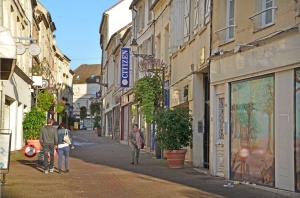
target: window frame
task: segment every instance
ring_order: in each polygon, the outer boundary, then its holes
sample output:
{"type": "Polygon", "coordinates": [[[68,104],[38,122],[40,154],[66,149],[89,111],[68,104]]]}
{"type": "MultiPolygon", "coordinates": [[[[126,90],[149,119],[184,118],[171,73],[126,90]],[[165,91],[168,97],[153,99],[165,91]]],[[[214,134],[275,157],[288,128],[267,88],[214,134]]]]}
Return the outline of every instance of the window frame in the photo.
{"type": "MultiPolygon", "coordinates": [[[[266,23],[267,11],[263,12],[262,15],[262,27],[260,28],[264,28],[269,26],[273,24],[274,24],[274,15],[275,13],[273,8],[272,10],[270,10],[272,13],[272,21],[268,23],[266,23]]],[[[274,0],[262,0],[262,10],[264,10],[269,9],[266,6],[267,3],[272,2],[272,5],[269,7],[274,7],[274,2],[275,4],[274,0]]]]}
{"type": "MultiPolygon", "coordinates": [[[[234,25],[235,17],[235,3],[236,1],[234,0],[226,0],[226,27],[230,26],[230,21],[233,21],[233,24],[231,25],[234,25]],[[233,1],[234,5],[233,12],[233,17],[234,18],[230,19],[230,5],[231,1],[233,1]]],[[[230,29],[231,27],[230,27],[226,29],[226,43],[230,42],[234,40],[234,31],[235,27],[232,27],[233,29],[233,34],[232,38],[229,38],[230,29]]]]}

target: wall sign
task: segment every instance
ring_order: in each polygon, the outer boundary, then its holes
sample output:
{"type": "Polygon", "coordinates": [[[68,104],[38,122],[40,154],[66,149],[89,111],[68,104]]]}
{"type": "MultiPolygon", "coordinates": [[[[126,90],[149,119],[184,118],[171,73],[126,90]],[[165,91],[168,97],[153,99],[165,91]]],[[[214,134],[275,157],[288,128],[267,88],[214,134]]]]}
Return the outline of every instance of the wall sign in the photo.
{"type": "Polygon", "coordinates": [[[128,48],[121,48],[121,65],[120,70],[121,68],[120,75],[120,79],[121,77],[120,83],[121,81],[121,87],[129,87],[130,77],[130,49],[128,48]]]}

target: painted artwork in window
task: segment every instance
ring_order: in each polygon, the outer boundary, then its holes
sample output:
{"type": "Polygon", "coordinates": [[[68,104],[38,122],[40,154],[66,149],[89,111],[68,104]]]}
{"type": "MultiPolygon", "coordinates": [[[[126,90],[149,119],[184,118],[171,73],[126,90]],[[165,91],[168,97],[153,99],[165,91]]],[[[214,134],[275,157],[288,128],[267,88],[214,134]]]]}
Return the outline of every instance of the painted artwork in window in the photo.
{"type": "Polygon", "coordinates": [[[300,191],[300,124],[299,120],[300,116],[300,70],[297,70],[295,73],[295,81],[296,79],[295,86],[295,104],[296,124],[295,122],[296,130],[296,154],[295,158],[296,162],[296,182],[297,180],[296,186],[296,190],[300,191]]]}
{"type": "Polygon", "coordinates": [[[224,120],[224,105],[225,99],[223,98],[219,98],[219,112],[218,117],[219,115],[218,126],[219,124],[218,133],[218,139],[222,139],[220,140],[224,139],[224,126],[223,128],[224,120]]]}
{"type": "Polygon", "coordinates": [[[268,77],[252,79],[247,81],[242,81],[231,83],[231,168],[231,179],[243,181],[247,181],[257,183],[274,186],[275,180],[275,166],[274,143],[274,76],[268,76],[268,77]]]}

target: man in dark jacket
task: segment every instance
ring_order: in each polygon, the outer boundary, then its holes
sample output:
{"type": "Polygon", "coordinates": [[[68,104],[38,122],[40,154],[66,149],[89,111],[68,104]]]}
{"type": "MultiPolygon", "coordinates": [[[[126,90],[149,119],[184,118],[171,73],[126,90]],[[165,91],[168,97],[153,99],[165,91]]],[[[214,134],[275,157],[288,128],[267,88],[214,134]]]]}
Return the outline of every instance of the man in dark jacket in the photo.
{"type": "Polygon", "coordinates": [[[57,147],[58,141],[57,131],[56,128],[52,126],[52,119],[50,118],[51,119],[47,119],[47,125],[42,128],[41,131],[39,139],[40,143],[43,147],[44,159],[44,171],[47,175],[48,173],[48,168],[50,172],[50,173],[54,171],[54,149],[58,148],[57,147]],[[50,154],[50,166],[48,166],[48,151],[50,154]]]}

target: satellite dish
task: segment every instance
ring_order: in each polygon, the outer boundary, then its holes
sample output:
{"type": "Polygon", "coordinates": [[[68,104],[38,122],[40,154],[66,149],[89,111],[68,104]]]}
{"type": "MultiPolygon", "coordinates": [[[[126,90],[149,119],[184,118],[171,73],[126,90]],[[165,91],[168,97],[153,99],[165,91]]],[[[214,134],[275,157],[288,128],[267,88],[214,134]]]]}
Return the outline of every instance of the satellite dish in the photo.
{"type": "Polygon", "coordinates": [[[30,43],[28,50],[29,50],[29,54],[33,56],[36,56],[40,54],[41,50],[40,46],[38,44],[32,43],[31,45],[30,43]]]}
{"type": "Polygon", "coordinates": [[[17,51],[17,55],[23,55],[25,53],[26,49],[24,45],[22,43],[18,42],[16,44],[17,51]]]}

